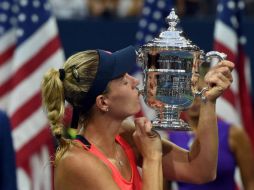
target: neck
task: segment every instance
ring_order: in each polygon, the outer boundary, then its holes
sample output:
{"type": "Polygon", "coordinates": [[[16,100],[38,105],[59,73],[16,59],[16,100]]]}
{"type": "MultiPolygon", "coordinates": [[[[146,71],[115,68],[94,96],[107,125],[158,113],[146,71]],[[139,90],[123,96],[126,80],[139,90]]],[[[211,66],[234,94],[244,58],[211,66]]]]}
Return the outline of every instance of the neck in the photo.
{"type": "Polygon", "coordinates": [[[106,154],[109,156],[113,156],[115,152],[116,143],[115,140],[116,136],[119,134],[119,130],[122,122],[114,120],[105,116],[100,116],[96,117],[92,117],[86,127],[81,129],[79,133],[80,135],[84,136],[87,140],[95,145],[99,148],[106,154]]]}

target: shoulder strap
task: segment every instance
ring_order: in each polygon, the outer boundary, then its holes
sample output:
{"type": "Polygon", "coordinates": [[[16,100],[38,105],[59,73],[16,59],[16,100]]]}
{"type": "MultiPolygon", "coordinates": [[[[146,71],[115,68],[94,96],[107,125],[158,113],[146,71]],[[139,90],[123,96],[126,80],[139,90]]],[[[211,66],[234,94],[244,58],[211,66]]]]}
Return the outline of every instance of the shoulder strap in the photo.
{"type": "Polygon", "coordinates": [[[80,135],[77,135],[75,139],[79,141],[89,149],[91,148],[91,143],[84,137],[80,135]]]}

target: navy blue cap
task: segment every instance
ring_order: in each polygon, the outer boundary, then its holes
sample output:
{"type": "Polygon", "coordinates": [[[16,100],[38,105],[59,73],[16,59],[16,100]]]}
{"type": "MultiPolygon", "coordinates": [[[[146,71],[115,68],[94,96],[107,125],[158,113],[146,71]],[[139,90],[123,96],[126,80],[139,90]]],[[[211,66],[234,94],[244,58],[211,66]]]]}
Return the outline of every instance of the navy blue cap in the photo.
{"type": "MultiPolygon", "coordinates": [[[[131,73],[136,67],[136,52],[134,47],[133,46],[129,46],[125,48],[117,51],[113,53],[103,50],[97,50],[99,55],[99,62],[97,71],[96,76],[88,92],[84,98],[82,106],[82,112],[88,112],[91,108],[95,102],[97,96],[103,93],[105,90],[107,86],[110,81],[117,78],[126,73],[131,73]]],[[[78,118],[72,118],[76,120],[75,124],[72,123],[72,127],[74,128],[78,127],[74,125],[76,125],[78,121],[78,118]]],[[[78,110],[77,112],[77,110],[73,112],[73,117],[77,117],[78,110]]]]}

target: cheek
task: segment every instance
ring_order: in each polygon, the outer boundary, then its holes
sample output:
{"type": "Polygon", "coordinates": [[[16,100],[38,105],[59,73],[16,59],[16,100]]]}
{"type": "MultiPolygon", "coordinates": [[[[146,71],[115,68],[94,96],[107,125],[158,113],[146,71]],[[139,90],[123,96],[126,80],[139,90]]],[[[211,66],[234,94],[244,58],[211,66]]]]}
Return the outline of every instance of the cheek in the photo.
{"type": "Polygon", "coordinates": [[[121,93],[121,95],[118,95],[112,96],[113,103],[114,109],[119,110],[123,110],[125,112],[135,113],[139,111],[140,109],[140,104],[139,99],[136,94],[130,93],[121,93]]]}

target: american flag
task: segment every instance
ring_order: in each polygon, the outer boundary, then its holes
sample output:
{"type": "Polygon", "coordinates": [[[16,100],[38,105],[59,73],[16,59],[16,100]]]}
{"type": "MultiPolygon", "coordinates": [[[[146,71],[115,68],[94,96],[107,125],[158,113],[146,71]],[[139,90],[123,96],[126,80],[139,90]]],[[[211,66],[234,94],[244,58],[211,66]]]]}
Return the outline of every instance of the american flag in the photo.
{"type": "Polygon", "coordinates": [[[217,18],[215,23],[214,40],[214,49],[225,53],[228,55],[228,59],[236,64],[236,68],[233,72],[233,83],[230,89],[225,92],[221,98],[219,98],[217,105],[217,111],[218,115],[227,121],[238,126],[243,126],[249,135],[252,142],[254,149],[254,129],[252,105],[250,91],[250,83],[251,79],[250,66],[250,61],[246,55],[244,49],[244,47],[247,41],[243,33],[243,13],[245,5],[243,0],[220,0],[217,7],[217,18]]]}
{"type": "Polygon", "coordinates": [[[47,124],[46,116],[42,109],[41,104],[40,85],[42,76],[51,66],[58,67],[63,64],[64,58],[59,39],[55,19],[52,17],[50,4],[45,0],[1,0],[0,3],[0,109],[4,110],[10,118],[12,127],[12,135],[16,156],[18,185],[20,189],[42,189],[47,190],[52,189],[52,167],[49,159],[54,150],[53,143],[47,124]]]}
{"type": "Polygon", "coordinates": [[[145,0],[144,2],[144,6],[139,21],[139,28],[136,34],[137,45],[139,46],[144,44],[151,40],[156,36],[162,31],[165,30],[166,24],[165,18],[167,17],[172,7],[172,3],[171,0],[145,0]]]}

